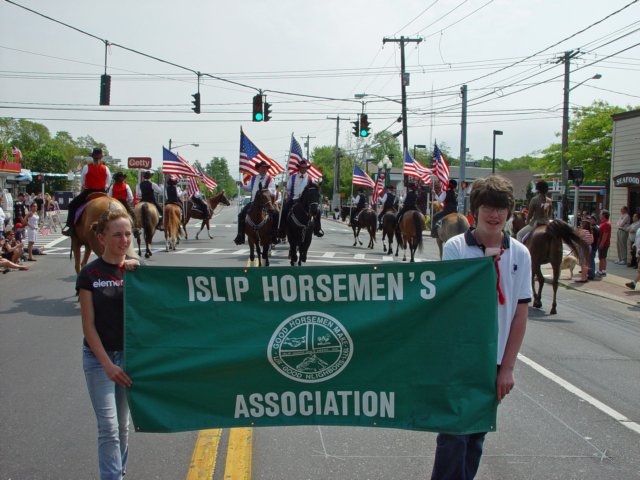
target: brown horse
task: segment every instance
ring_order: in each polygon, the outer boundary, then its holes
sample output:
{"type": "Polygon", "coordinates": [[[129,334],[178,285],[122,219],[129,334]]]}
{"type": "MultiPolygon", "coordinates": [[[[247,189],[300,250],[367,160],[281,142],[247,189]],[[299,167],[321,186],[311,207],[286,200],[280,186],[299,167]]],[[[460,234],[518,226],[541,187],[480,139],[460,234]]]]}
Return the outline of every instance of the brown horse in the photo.
{"type": "Polygon", "coordinates": [[[163,219],[165,242],[165,251],[176,250],[176,246],[179,240],[179,234],[181,226],[181,207],[175,204],[169,203],[164,205],[163,215],[163,219]]]}
{"type": "Polygon", "coordinates": [[[517,232],[523,228],[526,224],[526,215],[522,212],[513,212],[512,217],[510,233],[512,237],[516,238],[517,232]]]}
{"type": "MultiPolygon", "coordinates": [[[[553,275],[552,280],[553,296],[550,314],[557,314],[556,294],[559,282],[560,268],[563,256],[563,243],[567,244],[581,259],[588,258],[590,247],[571,226],[559,219],[551,220],[547,225],[540,225],[525,238],[525,244],[529,250],[531,257],[532,279],[532,289],[534,296],[533,308],[542,308],[541,295],[545,279],[541,270],[542,265],[551,263],[553,275]],[[536,279],[539,284],[536,290],[536,279]]],[[[514,229],[513,236],[518,232],[514,229]]]]}
{"type": "Polygon", "coordinates": [[[451,238],[468,230],[470,226],[468,221],[465,215],[458,213],[451,213],[443,218],[440,226],[438,230],[438,237],[436,239],[439,251],[440,259],[442,259],[444,243],[451,238]]]}
{"type": "MultiPolygon", "coordinates": [[[[145,245],[146,247],[145,258],[149,258],[152,254],[151,247],[154,234],[155,234],[159,218],[158,212],[155,206],[148,202],[139,202],[134,209],[135,217],[135,225],[137,229],[141,229],[144,234],[145,245]]],[[[141,239],[139,234],[137,237],[138,251],[138,255],[141,255],[141,239]]]]}
{"type": "Polygon", "coordinates": [[[393,254],[393,247],[392,249],[393,239],[396,228],[396,210],[389,210],[383,215],[382,220],[382,238],[383,250],[386,254],[391,255],[393,254]],[[386,239],[388,239],[388,250],[385,243],[385,242],[386,239]]]}
{"type": "Polygon", "coordinates": [[[375,211],[370,208],[365,208],[359,212],[357,216],[357,221],[351,225],[354,237],[354,248],[357,244],[364,245],[359,239],[359,234],[362,228],[364,228],[368,231],[370,238],[367,248],[372,249],[374,248],[374,246],[377,228],[377,216],[375,211]]]}
{"type": "Polygon", "coordinates": [[[265,266],[269,266],[269,256],[272,239],[272,215],[275,211],[270,190],[261,188],[257,191],[247,214],[245,225],[245,233],[247,237],[250,250],[250,262],[254,262],[257,253],[258,266],[262,266],[261,257],[265,260],[265,266]]]}
{"type": "Polygon", "coordinates": [[[396,251],[396,256],[398,255],[398,251],[401,245],[404,253],[403,261],[406,261],[406,250],[408,245],[410,252],[410,262],[414,262],[414,260],[416,250],[422,251],[423,241],[423,237],[422,232],[424,224],[424,216],[417,210],[408,210],[403,214],[399,224],[399,228],[396,232],[398,244],[396,251]]]}
{"type": "Polygon", "coordinates": [[[222,191],[206,200],[210,210],[206,215],[198,209],[194,208],[192,201],[187,202],[185,218],[183,224],[186,239],[188,239],[186,226],[191,218],[199,219],[203,220],[201,226],[195,238],[198,239],[199,235],[206,225],[208,235],[211,240],[213,238],[210,233],[210,226],[209,222],[212,217],[217,206],[221,203],[226,206],[230,206],[230,202],[226,197],[222,191]]]}
{"type": "MultiPolygon", "coordinates": [[[[87,204],[78,221],[73,228],[71,238],[71,248],[75,262],[75,270],[78,274],[80,270],[87,263],[92,251],[98,256],[102,255],[104,248],[100,243],[95,232],[94,227],[102,214],[109,210],[125,210],[124,206],[117,200],[110,197],[102,193],[95,193],[89,195],[87,204]],[[81,247],[84,246],[84,255],[81,261],[81,247]]],[[[127,253],[130,256],[135,256],[132,243],[127,253]]]]}

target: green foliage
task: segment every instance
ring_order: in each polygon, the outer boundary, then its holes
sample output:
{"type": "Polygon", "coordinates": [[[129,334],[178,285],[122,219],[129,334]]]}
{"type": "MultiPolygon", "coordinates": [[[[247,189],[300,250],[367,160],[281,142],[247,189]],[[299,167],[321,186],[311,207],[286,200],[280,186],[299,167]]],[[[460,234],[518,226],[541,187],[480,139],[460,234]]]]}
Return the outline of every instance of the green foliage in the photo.
{"type": "MultiPolygon", "coordinates": [[[[331,199],[333,195],[333,188],[335,164],[335,147],[329,146],[321,146],[314,149],[312,155],[313,162],[323,173],[324,178],[321,187],[322,195],[331,199]]],[[[340,148],[339,193],[344,202],[351,192],[351,184],[353,168],[355,157],[346,153],[340,148]]]]}
{"type": "Polygon", "coordinates": [[[224,157],[213,157],[207,165],[201,169],[218,183],[217,191],[224,190],[226,198],[235,197],[238,193],[238,188],[233,178],[229,173],[227,161],[224,157]]]}

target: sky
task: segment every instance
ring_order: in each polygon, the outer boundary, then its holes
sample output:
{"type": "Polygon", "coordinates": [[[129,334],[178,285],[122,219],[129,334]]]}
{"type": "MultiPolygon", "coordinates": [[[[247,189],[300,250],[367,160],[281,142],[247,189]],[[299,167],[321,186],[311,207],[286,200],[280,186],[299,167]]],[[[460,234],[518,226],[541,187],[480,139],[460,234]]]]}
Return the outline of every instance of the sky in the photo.
{"type": "Polygon", "coordinates": [[[461,85],[468,87],[467,154],[476,159],[492,156],[493,129],[504,133],[496,139],[496,157],[508,159],[530,154],[559,142],[562,120],[564,64],[558,61],[565,51],[579,51],[571,61],[570,107],[589,106],[595,99],[624,107],[640,105],[640,3],[636,0],[398,0],[324,0],[320,2],[285,0],[239,0],[234,2],[145,0],[131,1],[14,0],[18,4],[85,32],[81,33],[9,2],[0,0],[0,116],[44,123],[52,134],[65,130],[75,138],[88,135],[105,144],[113,158],[151,157],[155,168],[162,164],[162,147],[171,143],[184,158],[206,164],[213,157],[226,157],[231,174],[237,173],[240,127],[263,152],[284,165],[292,133],[302,143],[308,135],[311,148],[335,144],[338,123],[340,147],[362,156],[364,142],[352,136],[352,123],[365,108],[373,132],[400,132],[400,48],[397,42],[382,43],[384,38],[423,39],[405,45],[405,64],[410,76],[408,91],[408,146],[438,144],[460,157],[461,85]],[[261,90],[272,105],[271,122],[251,122],[252,97],[261,90]],[[100,77],[106,70],[112,76],[110,106],[99,106],[100,77]],[[198,90],[197,75],[200,71],[201,115],[192,112],[191,95],[198,90]]]}

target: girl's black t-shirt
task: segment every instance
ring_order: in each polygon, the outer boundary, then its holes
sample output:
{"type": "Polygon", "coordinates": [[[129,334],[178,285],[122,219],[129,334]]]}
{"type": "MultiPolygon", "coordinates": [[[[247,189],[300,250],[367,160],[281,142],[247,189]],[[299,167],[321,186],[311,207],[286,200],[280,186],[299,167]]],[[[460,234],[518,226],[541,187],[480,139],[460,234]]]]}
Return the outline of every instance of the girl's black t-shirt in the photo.
{"type": "MultiPolygon", "coordinates": [[[[93,302],[95,327],[106,351],[123,351],[124,312],[123,297],[124,290],[123,283],[123,269],[117,265],[110,264],[98,257],[82,269],[77,277],[76,288],[91,291],[93,302]]],[[[85,338],[84,344],[88,346],[85,338]]]]}

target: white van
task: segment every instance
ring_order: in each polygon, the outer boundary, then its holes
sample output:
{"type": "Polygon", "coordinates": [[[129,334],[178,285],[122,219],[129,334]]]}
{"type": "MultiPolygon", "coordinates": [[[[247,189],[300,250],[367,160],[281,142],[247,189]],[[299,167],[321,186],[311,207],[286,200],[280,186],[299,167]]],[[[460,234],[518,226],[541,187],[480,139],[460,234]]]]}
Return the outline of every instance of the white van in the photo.
{"type": "Polygon", "coordinates": [[[13,208],[14,204],[12,195],[7,189],[3,189],[1,194],[3,199],[2,208],[5,215],[5,219],[11,223],[13,216],[13,208]]]}

